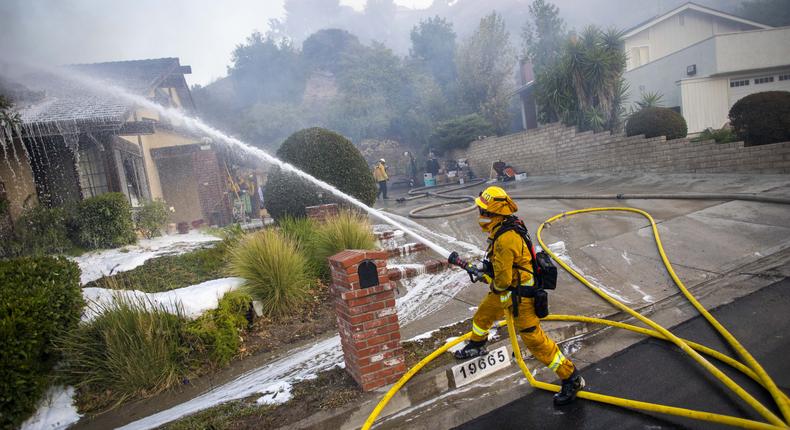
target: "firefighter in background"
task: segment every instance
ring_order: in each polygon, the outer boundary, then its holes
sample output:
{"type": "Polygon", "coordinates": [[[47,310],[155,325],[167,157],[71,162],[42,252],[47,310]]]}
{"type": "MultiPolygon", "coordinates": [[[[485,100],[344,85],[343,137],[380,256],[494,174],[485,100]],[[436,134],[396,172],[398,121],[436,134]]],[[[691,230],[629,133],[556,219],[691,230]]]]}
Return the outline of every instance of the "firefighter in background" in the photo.
{"type": "Polygon", "coordinates": [[[496,320],[502,319],[506,308],[512,310],[513,303],[519,303],[515,318],[515,328],[534,357],[557,373],[562,382],[561,391],[554,395],[554,403],[560,406],[574,401],[577,392],[583,388],[585,383],[573,364],[560,350],[554,341],[547,336],[541,327],[540,320],[535,312],[534,294],[530,294],[530,289],[534,290],[535,283],[531,273],[532,263],[532,255],[521,235],[512,229],[497,236],[498,231],[505,223],[516,221],[515,213],[519,208],[502,188],[491,186],[474,199],[480,213],[479,224],[483,231],[489,234],[487,254],[484,269],[483,281],[489,283],[490,291],[480,304],[473,318],[473,334],[465,347],[454,354],[457,359],[467,359],[488,353],[485,347],[490,329],[496,320]],[[518,294],[520,300],[513,300],[512,294],[518,294]]]}
{"type": "Polygon", "coordinates": [[[376,198],[383,195],[383,199],[386,200],[388,199],[387,194],[387,187],[388,175],[386,169],[385,159],[381,158],[374,168],[373,175],[375,180],[379,186],[379,191],[376,198]]]}

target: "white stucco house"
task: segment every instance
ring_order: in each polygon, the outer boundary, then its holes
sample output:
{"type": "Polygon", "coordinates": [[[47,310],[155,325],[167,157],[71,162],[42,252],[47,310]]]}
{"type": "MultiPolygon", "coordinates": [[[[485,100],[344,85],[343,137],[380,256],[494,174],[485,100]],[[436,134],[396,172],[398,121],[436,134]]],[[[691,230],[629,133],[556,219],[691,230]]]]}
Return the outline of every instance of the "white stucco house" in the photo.
{"type": "Polygon", "coordinates": [[[679,111],[687,121],[690,134],[700,132],[707,128],[720,128],[727,123],[729,109],[736,101],[749,94],[766,91],[781,90],[790,91],[790,27],[775,28],[690,2],[675,9],[637,25],[626,31],[624,38],[628,69],[624,75],[630,86],[630,103],[638,101],[644,93],[657,92],[662,94],[664,105],[679,111]]]}

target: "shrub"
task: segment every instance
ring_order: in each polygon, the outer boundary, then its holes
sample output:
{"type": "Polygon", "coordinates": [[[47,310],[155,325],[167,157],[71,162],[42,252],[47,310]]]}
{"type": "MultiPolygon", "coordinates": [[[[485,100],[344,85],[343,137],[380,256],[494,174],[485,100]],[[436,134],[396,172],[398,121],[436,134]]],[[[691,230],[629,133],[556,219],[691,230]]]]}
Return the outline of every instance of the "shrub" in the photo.
{"type": "Polygon", "coordinates": [[[327,258],[345,249],[373,249],[375,245],[375,239],[373,235],[367,218],[350,211],[342,211],[338,216],[330,218],[318,229],[314,242],[314,263],[323,279],[328,281],[330,273],[327,258]]]}
{"type": "Polygon", "coordinates": [[[161,229],[166,226],[169,216],[169,211],[165,202],[160,199],[145,202],[139,209],[135,215],[135,221],[137,229],[147,238],[153,238],[161,235],[161,229]]]}
{"type": "Polygon", "coordinates": [[[118,293],[112,302],[105,304],[91,303],[100,314],[94,320],[71,331],[57,342],[64,358],[60,372],[66,382],[78,388],[83,398],[87,397],[88,409],[118,404],[131,397],[146,397],[159,393],[180,382],[186,372],[185,361],[181,338],[186,322],[179,309],[175,315],[162,305],[158,305],[145,299],[118,293]]]}
{"type": "Polygon", "coordinates": [[[790,141],[790,92],[784,91],[769,91],[749,95],[737,101],[730,110],[729,115],[730,123],[738,137],[750,146],[790,141]]]}
{"type": "Polygon", "coordinates": [[[79,205],[77,212],[77,219],[79,230],[78,237],[81,245],[91,248],[112,248],[134,243],[136,239],[132,220],[131,207],[126,197],[121,193],[108,193],[83,200],[79,205]]]}
{"type": "MultiPolygon", "coordinates": [[[[348,139],[334,132],[320,128],[309,128],[294,133],[284,142],[277,153],[278,157],[317,178],[325,181],[368,205],[372,204],[376,199],[377,187],[370,170],[361,154],[348,139]]],[[[313,185],[293,174],[276,169],[270,175],[266,188],[265,199],[266,208],[273,218],[278,219],[286,215],[297,216],[305,216],[304,207],[331,202],[344,202],[329,192],[313,185]]]]}
{"type": "Polygon", "coordinates": [[[247,316],[252,300],[250,295],[241,291],[232,291],[227,293],[219,300],[218,308],[205,313],[195,320],[188,323],[186,330],[188,335],[197,338],[197,342],[191,342],[192,346],[204,352],[215,365],[224,366],[235,356],[241,343],[240,334],[248,324],[247,316]]]}
{"type": "Polygon", "coordinates": [[[70,224],[70,217],[68,211],[63,208],[50,208],[43,206],[39,206],[26,210],[14,225],[13,242],[5,244],[10,248],[5,255],[36,255],[59,254],[71,250],[74,246],[69,237],[68,225],[70,224]]]}
{"type": "Polygon", "coordinates": [[[263,304],[263,313],[268,316],[279,317],[298,311],[298,306],[304,302],[308,295],[312,280],[309,273],[308,261],[294,242],[273,229],[266,229],[245,237],[230,253],[229,274],[245,279],[242,289],[263,304]]]}
{"type": "Polygon", "coordinates": [[[678,113],[668,108],[654,107],[647,107],[636,112],[629,117],[626,126],[626,134],[629,136],[644,134],[648,138],[660,136],[666,136],[666,140],[681,138],[687,136],[687,125],[685,119],[678,113]]]}
{"type": "Polygon", "coordinates": [[[439,124],[430,138],[431,143],[434,150],[439,153],[443,153],[449,150],[456,149],[466,149],[472,141],[476,140],[481,136],[487,136],[495,134],[493,126],[477,113],[469,115],[461,116],[439,124]]]}
{"type": "Polygon", "coordinates": [[[52,347],[52,340],[77,326],[84,305],[79,285],[79,270],[76,264],[63,258],[42,257],[34,258],[27,257],[12,260],[0,261],[0,294],[3,298],[0,302],[0,382],[0,428],[15,428],[33,412],[50,379],[49,374],[58,357],[57,351],[52,347]]]}
{"type": "Polygon", "coordinates": [[[725,143],[734,142],[738,140],[738,136],[734,133],[732,129],[728,128],[717,129],[707,128],[691,141],[700,142],[708,140],[713,140],[717,143],[725,143]]]}

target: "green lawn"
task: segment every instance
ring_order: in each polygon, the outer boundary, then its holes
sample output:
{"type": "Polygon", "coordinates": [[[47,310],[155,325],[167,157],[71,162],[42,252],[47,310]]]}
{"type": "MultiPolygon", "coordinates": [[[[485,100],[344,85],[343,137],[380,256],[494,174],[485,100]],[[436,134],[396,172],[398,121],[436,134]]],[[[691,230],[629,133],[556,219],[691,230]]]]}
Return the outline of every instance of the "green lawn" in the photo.
{"type": "Polygon", "coordinates": [[[148,260],[142,265],[134,269],[90,282],[84,287],[92,287],[133,289],[148,292],[160,292],[185,287],[210,280],[227,276],[224,271],[226,262],[226,247],[221,245],[201,249],[178,255],[172,255],[159,257],[148,260]]]}

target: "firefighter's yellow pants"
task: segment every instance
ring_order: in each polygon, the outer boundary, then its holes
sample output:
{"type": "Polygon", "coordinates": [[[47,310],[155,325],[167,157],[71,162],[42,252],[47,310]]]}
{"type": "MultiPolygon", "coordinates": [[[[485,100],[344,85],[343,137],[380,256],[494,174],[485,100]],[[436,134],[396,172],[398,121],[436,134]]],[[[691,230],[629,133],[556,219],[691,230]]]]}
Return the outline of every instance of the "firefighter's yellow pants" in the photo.
{"type": "MultiPolygon", "coordinates": [[[[534,304],[534,299],[522,297],[519,305],[518,316],[515,320],[515,328],[520,335],[525,345],[535,358],[556,372],[560,379],[567,379],[575,369],[574,364],[564,356],[554,341],[547,336],[541,327],[539,318],[535,315],[534,304]]],[[[512,305],[512,300],[509,292],[501,295],[490,293],[482,300],[473,318],[473,333],[470,340],[477,341],[487,340],[488,332],[496,320],[504,318],[504,310],[512,305]]]]}

